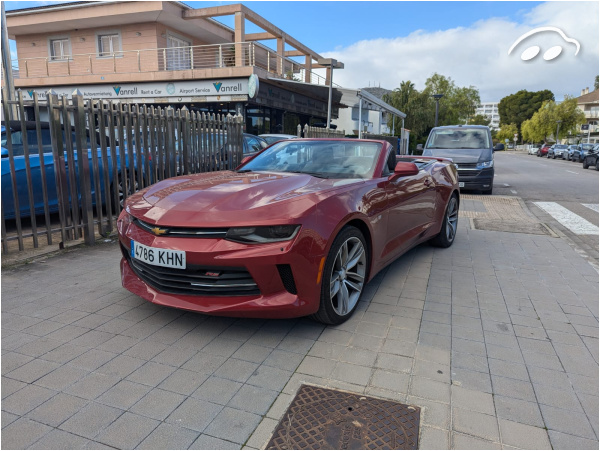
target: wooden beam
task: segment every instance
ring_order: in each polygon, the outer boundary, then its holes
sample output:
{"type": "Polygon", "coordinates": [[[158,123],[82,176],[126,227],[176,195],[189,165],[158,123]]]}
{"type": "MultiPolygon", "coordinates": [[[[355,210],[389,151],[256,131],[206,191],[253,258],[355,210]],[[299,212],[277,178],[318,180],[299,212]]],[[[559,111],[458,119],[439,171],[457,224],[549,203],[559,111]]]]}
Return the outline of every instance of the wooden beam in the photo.
{"type": "Polygon", "coordinates": [[[233,15],[237,12],[241,12],[242,10],[240,4],[235,4],[231,5],[228,5],[212,7],[195,9],[187,10],[182,11],[182,19],[187,20],[202,18],[206,18],[223,16],[228,15],[233,15]]]}
{"type": "Polygon", "coordinates": [[[285,55],[286,57],[301,56],[306,56],[306,54],[300,51],[296,50],[292,51],[285,51],[285,55]]]}
{"type": "Polygon", "coordinates": [[[246,41],[254,41],[265,40],[276,39],[277,37],[268,32],[265,32],[261,33],[257,33],[247,34],[246,37],[246,41]]]}

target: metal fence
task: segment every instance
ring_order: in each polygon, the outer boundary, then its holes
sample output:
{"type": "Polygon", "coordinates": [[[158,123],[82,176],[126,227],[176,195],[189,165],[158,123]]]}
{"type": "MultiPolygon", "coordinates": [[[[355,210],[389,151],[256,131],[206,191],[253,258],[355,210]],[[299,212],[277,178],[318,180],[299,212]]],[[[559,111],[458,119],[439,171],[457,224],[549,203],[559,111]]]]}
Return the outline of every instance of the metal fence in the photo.
{"type": "Polygon", "coordinates": [[[50,91],[43,103],[34,92],[34,101],[24,102],[21,91],[16,101],[8,101],[2,88],[3,117],[13,119],[3,122],[2,141],[1,239],[3,253],[40,247],[40,239],[50,244],[83,238],[87,244],[94,244],[96,228],[100,235],[108,235],[116,228],[116,219],[128,197],[134,192],[160,180],[179,175],[235,168],[243,157],[243,118],[239,116],[208,115],[181,109],[149,107],[145,105],[86,99],[76,90],[70,99],[50,91]],[[35,121],[26,121],[26,109],[32,112],[35,121]],[[40,121],[40,115],[46,109],[49,121],[40,121]]]}

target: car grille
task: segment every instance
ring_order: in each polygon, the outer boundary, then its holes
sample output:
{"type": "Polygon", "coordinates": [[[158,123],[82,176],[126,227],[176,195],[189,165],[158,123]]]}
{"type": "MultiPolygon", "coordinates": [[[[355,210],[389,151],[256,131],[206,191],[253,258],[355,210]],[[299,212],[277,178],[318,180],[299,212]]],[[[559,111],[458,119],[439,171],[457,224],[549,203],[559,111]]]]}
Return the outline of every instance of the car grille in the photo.
{"type": "Polygon", "coordinates": [[[456,163],[456,166],[460,169],[473,169],[477,168],[478,163],[456,163]]]}
{"type": "Polygon", "coordinates": [[[290,265],[285,264],[276,265],[283,284],[286,290],[287,291],[292,294],[297,294],[297,290],[293,274],[290,265]]]}
{"type": "Polygon", "coordinates": [[[227,234],[228,228],[188,228],[180,227],[158,226],[149,224],[136,218],[133,221],[137,226],[148,232],[158,236],[174,236],[183,237],[206,238],[225,238],[227,234]]]}
{"type": "Polygon", "coordinates": [[[240,296],[259,295],[260,291],[255,281],[245,268],[223,267],[213,267],[193,265],[188,264],[186,270],[161,267],[147,264],[128,256],[124,249],[123,254],[127,256],[128,263],[137,276],[152,287],[164,293],[173,294],[208,296],[240,296]]]}

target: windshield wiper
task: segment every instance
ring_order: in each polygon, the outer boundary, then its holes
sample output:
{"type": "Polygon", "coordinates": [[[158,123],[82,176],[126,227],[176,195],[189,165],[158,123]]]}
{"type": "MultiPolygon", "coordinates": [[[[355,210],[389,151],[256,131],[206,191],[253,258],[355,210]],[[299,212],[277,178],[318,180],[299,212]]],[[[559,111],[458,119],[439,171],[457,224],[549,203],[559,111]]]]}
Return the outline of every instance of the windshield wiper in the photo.
{"type": "Polygon", "coordinates": [[[236,173],[244,173],[253,172],[252,170],[248,169],[244,169],[236,171],[236,173]]]}
{"type": "Polygon", "coordinates": [[[300,171],[284,171],[290,173],[305,174],[313,176],[318,178],[322,178],[326,179],[329,178],[321,173],[312,172],[300,171]]]}

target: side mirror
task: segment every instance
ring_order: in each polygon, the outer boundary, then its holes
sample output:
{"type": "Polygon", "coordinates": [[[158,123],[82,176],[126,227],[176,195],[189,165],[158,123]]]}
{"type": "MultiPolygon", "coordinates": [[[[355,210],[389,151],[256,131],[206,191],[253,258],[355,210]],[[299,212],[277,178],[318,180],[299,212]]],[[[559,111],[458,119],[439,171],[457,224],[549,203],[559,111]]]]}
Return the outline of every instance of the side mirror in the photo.
{"type": "Polygon", "coordinates": [[[416,148],[416,150],[421,151],[423,151],[423,146],[422,144],[418,144],[416,148]]]}
{"type": "Polygon", "coordinates": [[[495,151],[501,151],[505,149],[504,145],[505,144],[499,143],[492,149],[495,151]]]}
{"type": "Polygon", "coordinates": [[[416,175],[420,172],[416,164],[412,162],[398,162],[395,167],[392,177],[396,178],[416,175]]]}

